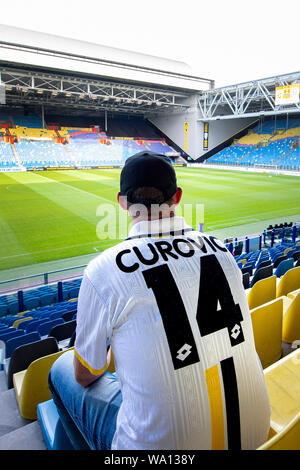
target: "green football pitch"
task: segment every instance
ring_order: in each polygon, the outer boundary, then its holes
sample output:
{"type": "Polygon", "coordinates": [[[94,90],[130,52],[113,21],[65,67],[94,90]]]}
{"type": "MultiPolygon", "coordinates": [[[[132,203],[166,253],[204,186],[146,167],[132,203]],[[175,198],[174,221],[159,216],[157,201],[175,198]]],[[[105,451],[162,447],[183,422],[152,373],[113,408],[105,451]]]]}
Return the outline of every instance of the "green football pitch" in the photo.
{"type": "MultiPolygon", "coordinates": [[[[100,251],[126,238],[126,231],[129,226],[127,214],[118,210],[116,196],[119,185],[120,169],[105,169],[103,170],[70,170],[17,173],[0,173],[0,270],[77,256],[100,251]]],[[[285,220],[290,216],[300,214],[300,177],[258,173],[196,168],[176,168],[178,183],[183,189],[183,196],[178,215],[184,215],[189,223],[196,227],[199,222],[204,222],[205,231],[209,231],[278,218],[285,220]]]]}

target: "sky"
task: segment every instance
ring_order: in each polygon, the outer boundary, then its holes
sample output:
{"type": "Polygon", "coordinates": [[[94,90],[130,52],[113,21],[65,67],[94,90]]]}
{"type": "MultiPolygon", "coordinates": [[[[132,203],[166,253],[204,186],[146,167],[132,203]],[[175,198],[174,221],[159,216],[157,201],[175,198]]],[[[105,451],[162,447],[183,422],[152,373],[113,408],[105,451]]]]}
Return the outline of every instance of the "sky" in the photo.
{"type": "Polygon", "coordinates": [[[1,13],[0,24],[23,28],[152,55],[184,62],[190,66],[193,75],[215,80],[215,87],[224,86],[272,76],[300,71],[299,47],[300,43],[300,0],[262,0],[167,0],[86,0],[53,0],[44,3],[39,0],[15,0],[12,2],[1,2],[1,13]]]}

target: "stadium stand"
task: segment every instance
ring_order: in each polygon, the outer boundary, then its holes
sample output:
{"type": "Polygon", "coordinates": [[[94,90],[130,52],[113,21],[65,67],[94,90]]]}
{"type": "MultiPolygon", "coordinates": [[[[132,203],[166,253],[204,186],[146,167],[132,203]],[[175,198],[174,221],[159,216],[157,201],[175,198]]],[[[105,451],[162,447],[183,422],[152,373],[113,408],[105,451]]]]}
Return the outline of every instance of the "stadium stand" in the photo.
{"type": "Polygon", "coordinates": [[[35,168],[74,167],[120,166],[133,154],[143,150],[149,150],[159,152],[171,157],[177,154],[165,141],[157,130],[148,125],[142,120],[129,120],[131,121],[113,119],[109,136],[97,126],[83,127],[49,126],[44,127],[41,118],[35,114],[25,116],[3,115],[0,119],[0,127],[2,123],[7,127],[1,129],[3,138],[8,136],[14,141],[6,142],[0,142],[0,168],[22,168],[31,169],[35,168]]]}
{"type": "Polygon", "coordinates": [[[281,169],[296,170],[300,168],[300,149],[299,145],[300,133],[300,120],[295,118],[288,121],[282,119],[271,120],[262,124],[261,123],[249,131],[248,135],[242,137],[208,159],[209,163],[244,166],[251,167],[257,166],[274,167],[281,169]]]}
{"type": "Polygon", "coordinates": [[[7,142],[0,142],[0,168],[16,168],[19,166],[16,160],[11,144],[7,142]]]}

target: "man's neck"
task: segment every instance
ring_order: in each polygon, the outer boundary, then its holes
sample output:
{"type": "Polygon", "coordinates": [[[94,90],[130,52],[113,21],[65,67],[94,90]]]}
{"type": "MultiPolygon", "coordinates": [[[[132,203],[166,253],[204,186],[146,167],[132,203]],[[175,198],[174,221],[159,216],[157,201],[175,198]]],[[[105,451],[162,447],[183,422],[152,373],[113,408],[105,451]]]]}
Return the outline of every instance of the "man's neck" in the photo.
{"type": "Polygon", "coordinates": [[[169,219],[175,217],[175,213],[173,212],[169,213],[160,217],[153,217],[149,216],[148,218],[146,217],[141,217],[131,218],[131,225],[133,226],[141,222],[148,222],[160,220],[165,219],[169,219]]]}

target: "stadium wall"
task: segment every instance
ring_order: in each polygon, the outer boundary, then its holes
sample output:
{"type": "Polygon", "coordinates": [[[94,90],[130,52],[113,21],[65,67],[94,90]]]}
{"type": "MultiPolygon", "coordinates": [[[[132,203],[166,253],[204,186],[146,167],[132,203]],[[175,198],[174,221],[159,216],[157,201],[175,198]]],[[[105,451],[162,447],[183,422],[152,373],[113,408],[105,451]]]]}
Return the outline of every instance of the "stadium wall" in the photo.
{"type": "Polygon", "coordinates": [[[204,150],[204,123],[198,105],[198,95],[195,94],[183,101],[190,106],[184,113],[174,113],[167,116],[163,115],[153,115],[148,118],[151,122],[181,148],[185,154],[195,160],[206,156],[211,156],[214,149],[217,151],[218,147],[232,138],[257,121],[254,117],[248,118],[232,119],[208,121],[209,126],[208,141],[208,147],[204,150]],[[188,123],[188,127],[187,132],[185,123],[188,123]]]}
{"type": "Polygon", "coordinates": [[[196,159],[199,155],[202,143],[198,133],[198,114],[197,95],[193,95],[181,102],[190,106],[183,112],[176,112],[165,115],[152,115],[147,118],[152,123],[179,147],[183,150],[183,155],[191,157],[192,159],[196,159]]]}
{"type": "Polygon", "coordinates": [[[219,150],[221,149],[218,147],[232,139],[238,134],[249,127],[258,120],[252,116],[251,118],[229,119],[220,120],[208,121],[208,147],[204,150],[203,146],[204,138],[204,122],[199,120],[198,119],[197,126],[197,134],[200,141],[200,146],[199,153],[196,158],[205,157],[207,153],[207,157],[212,156],[214,149],[219,150]]]}

